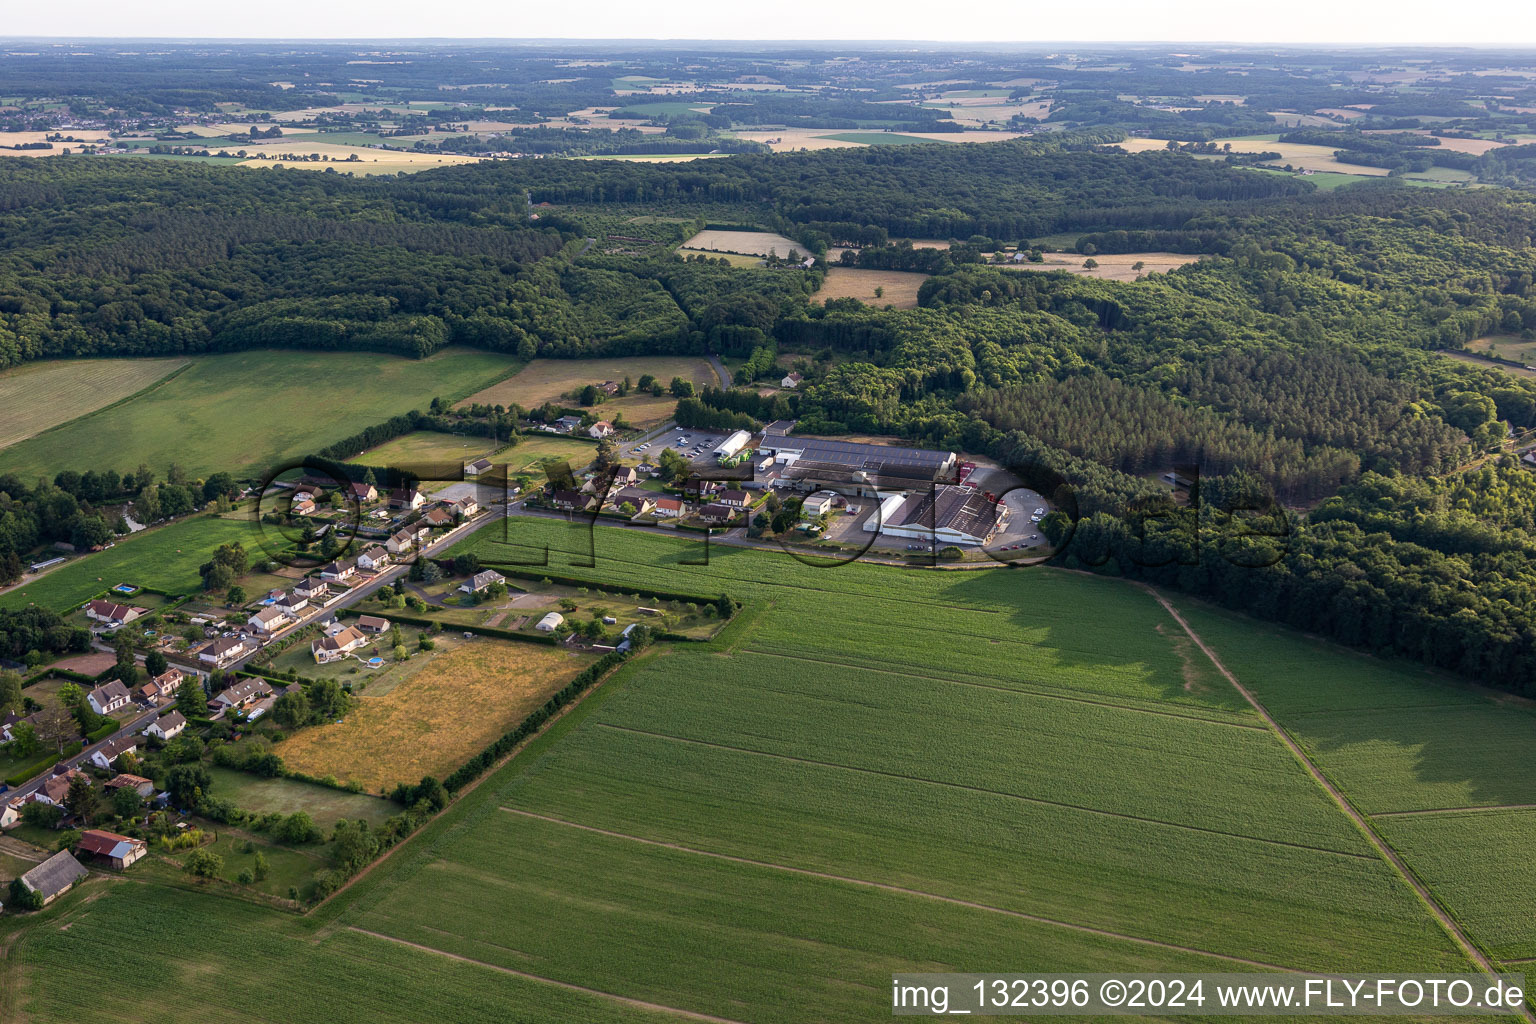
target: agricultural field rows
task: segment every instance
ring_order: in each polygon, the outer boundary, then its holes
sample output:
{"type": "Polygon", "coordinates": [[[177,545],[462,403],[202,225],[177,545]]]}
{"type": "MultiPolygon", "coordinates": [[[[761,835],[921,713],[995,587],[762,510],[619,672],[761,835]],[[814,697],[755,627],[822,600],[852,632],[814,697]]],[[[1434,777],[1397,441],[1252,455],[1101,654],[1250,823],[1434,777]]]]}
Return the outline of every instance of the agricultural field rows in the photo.
{"type": "Polygon", "coordinates": [[[182,359],[103,359],[99,360],[65,360],[33,363],[0,372],[0,450],[79,417],[127,398],[165,378],[187,363],[182,359]]]}

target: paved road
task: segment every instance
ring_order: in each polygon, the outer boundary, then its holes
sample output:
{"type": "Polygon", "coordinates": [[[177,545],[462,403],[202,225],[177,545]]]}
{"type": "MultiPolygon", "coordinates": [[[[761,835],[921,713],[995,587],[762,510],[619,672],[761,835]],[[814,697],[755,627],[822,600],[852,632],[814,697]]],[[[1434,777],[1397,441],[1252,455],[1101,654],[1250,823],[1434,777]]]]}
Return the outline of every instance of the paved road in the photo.
{"type": "MultiPolygon", "coordinates": [[[[160,709],[155,709],[141,714],[130,720],[105,740],[87,747],[78,754],[61,762],[69,768],[75,768],[88,759],[91,754],[105,744],[117,739],[139,733],[161,715],[160,709]]],[[[33,793],[56,772],[49,770],[41,774],[33,780],[5,793],[3,798],[7,801],[33,793]]]]}
{"type": "Polygon", "coordinates": [[[715,355],[710,355],[709,360],[719,380],[720,387],[724,389],[730,388],[732,383],[732,378],[719,356],[715,355]]]}

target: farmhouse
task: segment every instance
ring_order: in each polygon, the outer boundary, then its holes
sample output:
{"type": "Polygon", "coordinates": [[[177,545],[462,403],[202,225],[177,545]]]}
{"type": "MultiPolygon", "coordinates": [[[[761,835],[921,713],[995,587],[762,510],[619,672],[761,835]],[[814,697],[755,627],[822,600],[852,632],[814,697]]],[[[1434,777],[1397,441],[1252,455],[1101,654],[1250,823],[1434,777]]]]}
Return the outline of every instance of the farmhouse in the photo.
{"type": "Polygon", "coordinates": [[[247,638],[238,636],[218,639],[207,645],[198,652],[199,661],[215,668],[224,668],[248,654],[254,653],[257,648],[255,643],[247,638]]]}
{"type": "Polygon", "coordinates": [[[243,707],[270,696],[272,692],[270,685],[263,679],[249,679],[222,690],[209,701],[210,709],[216,711],[226,711],[230,709],[243,707]]]}
{"type": "Polygon", "coordinates": [[[320,571],[321,579],[331,582],[344,582],[355,576],[357,568],[356,560],[347,560],[345,561],[334,561],[322,567],[320,571]]]}
{"type": "Polygon", "coordinates": [[[803,380],[803,376],[797,372],[791,372],[781,380],[781,386],[790,389],[797,388],[803,380]]]}
{"type": "Polygon", "coordinates": [[[613,434],[615,429],[610,421],[600,420],[591,425],[588,429],[588,435],[595,439],[601,439],[606,438],[613,434]]]}
{"type": "Polygon", "coordinates": [[[45,906],[67,891],[75,884],[88,875],[88,871],[66,850],[58,853],[21,876],[20,881],[29,892],[40,895],[45,906]]]}
{"type": "MultiPolygon", "coordinates": [[[[91,754],[89,760],[101,768],[110,768],[123,754],[136,754],[138,747],[138,740],[133,737],[123,737],[104,743],[91,754]]],[[[67,793],[67,781],[65,787],[67,793]]]]}
{"type": "Polygon", "coordinates": [[[86,698],[91,708],[98,714],[109,714],[128,705],[131,700],[131,694],[127,686],[119,680],[113,680],[91,690],[86,698]]]}
{"type": "Polygon", "coordinates": [[[381,570],[390,564],[390,554],[383,546],[373,545],[360,554],[357,561],[359,567],[370,572],[381,570]]]}
{"type": "Polygon", "coordinates": [[[397,510],[414,511],[422,507],[427,502],[425,497],[416,487],[404,487],[391,491],[388,504],[391,509],[397,510]]]}
{"type": "Polygon", "coordinates": [[[563,616],[557,612],[549,612],[541,618],[535,627],[536,630],[548,633],[552,632],[564,622],[563,616]]]}
{"type": "Polygon", "coordinates": [[[492,468],[493,464],[489,458],[481,458],[464,466],[464,474],[467,476],[477,476],[487,472],[492,468]]]}
{"type": "Polygon", "coordinates": [[[185,717],[179,712],[173,711],[158,718],[145,729],[145,733],[165,741],[175,738],[186,728],[187,723],[185,717]]]}
{"type": "Polygon", "coordinates": [[[293,621],[286,613],[275,606],[269,606],[255,612],[248,618],[247,623],[251,630],[262,635],[269,635],[289,624],[293,621]]]}
{"type": "Polygon", "coordinates": [[[366,483],[351,483],[348,488],[348,497],[361,504],[371,503],[378,499],[378,492],[373,485],[366,483]]]}
{"type": "Polygon", "coordinates": [[[366,645],[369,641],[363,633],[354,627],[346,627],[333,635],[313,641],[311,645],[312,655],[317,663],[326,664],[342,659],[358,648],[366,645]]]}
{"type": "Polygon", "coordinates": [[[505,583],[505,577],[493,570],[484,570],[476,574],[458,588],[460,592],[469,593],[479,593],[494,584],[505,583]]]}
{"type": "Polygon", "coordinates": [[[881,534],[954,544],[982,545],[988,542],[1007,522],[1008,510],[1005,505],[994,501],[982,492],[972,488],[939,485],[927,493],[902,496],[898,505],[895,495],[883,502],[879,515],[872,515],[863,527],[868,533],[878,530],[881,534]]]}
{"type": "Polygon", "coordinates": [[[83,832],[76,846],[77,852],[102,860],[117,870],[123,870],[145,855],[147,848],[145,841],[101,830],[90,829],[83,832]]]}
{"type": "Polygon", "coordinates": [[[361,615],[357,622],[357,628],[364,633],[373,634],[380,634],[390,629],[390,621],[386,618],[369,615],[361,615]]]}
{"type": "Polygon", "coordinates": [[[85,607],[87,618],[113,628],[118,628],[146,614],[148,610],[144,608],[126,606],[103,600],[92,600],[85,607]]]}

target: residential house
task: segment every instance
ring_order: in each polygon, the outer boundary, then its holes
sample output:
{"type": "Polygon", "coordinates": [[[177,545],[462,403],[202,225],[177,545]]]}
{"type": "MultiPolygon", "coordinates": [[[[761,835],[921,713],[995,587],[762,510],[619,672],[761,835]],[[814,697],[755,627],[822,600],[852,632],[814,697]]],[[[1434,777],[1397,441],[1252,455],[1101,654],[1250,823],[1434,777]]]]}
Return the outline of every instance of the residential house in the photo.
{"type": "Polygon", "coordinates": [[[342,659],[358,648],[365,646],[370,642],[362,632],[353,627],[346,627],[331,635],[311,642],[312,655],[317,663],[325,664],[342,659]]]}
{"type": "Polygon", "coordinates": [[[211,711],[225,711],[236,708],[241,708],[264,699],[272,694],[272,689],[266,681],[261,679],[248,679],[219,692],[208,702],[211,711]]]}
{"type": "Polygon", "coordinates": [[[555,432],[568,434],[573,432],[581,426],[581,417],[577,416],[564,416],[557,419],[551,426],[555,432]]]}
{"type": "Polygon", "coordinates": [[[427,501],[426,497],[415,487],[403,487],[391,491],[389,498],[389,507],[394,510],[413,511],[420,509],[427,501]]]}
{"type": "Polygon", "coordinates": [[[251,630],[261,635],[271,635],[294,621],[283,611],[274,606],[268,606],[253,613],[246,622],[251,630]]]}
{"type": "Polygon", "coordinates": [[[385,547],[378,545],[372,545],[358,556],[357,563],[360,568],[370,572],[376,572],[385,568],[390,564],[390,555],[385,547]]]}
{"type": "Polygon", "coordinates": [[[380,634],[390,629],[390,621],[384,617],[369,615],[361,615],[357,621],[357,629],[368,634],[380,634]]]}
{"type": "Polygon", "coordinates": [[[344,582],[354,577],[356,573],[357,565],[356,560],[347,560],[345,561],[334,561],[322,567],[320,571],[321,579],[330,582],[344,582]]]}
{"type": "Polygon", "coordinates": [[[309,598],[292,591],[280,591],[273,597],[271,606],[283,612],[296,620],[299,613],[309,606],[309,598]]]}
{"type": "Polygon", "coordinates": [[[492,468],[493,464],[489,458],[481,458],[464,466],[464,474],[467,476],[477,476],[487,472],[492,468]]]}
{"type": "Polygon", "coordinates": [[[52,776],[43,782],[33,794],[35,800],[63,807],[72,778],[90,779],[87,775],[78,769],[68,769],[52,776]]]}
{"type": "MultiPolygon", "coordinates": [[[[123,754],[136,754],[139,744],[136,737],[126,736],[104,743],[92,752],[89,758],[90,762],[102,768],[110,768],[123,754]]],[[[67,781],[64,789],[67,794],[67,781]]],[[[62,803],[62,797],[58,802],[62,803]]]]}
{"type": "Polygon", "coordinates": [[[716,502],[704,506],[698,511],[699,518],[704,521],[714,523],[726,523],[739,512],[739,508],[716,502]]]}
{"type": "Polygon", "coordinates": [[[27,719],[13,711],[0,718],[0,742],[9,743],[15,738],[15,729],[27,719]]]}
{"type": "Polygon", "coordinates": [[[781,380],[781,386],[790,389],[797,388],[803,380],[803,376],[797,372],[791,372],[781,380]]]}
{"type": "Polygon", "coordinates": [[[327,582],[317,577],[306,577],[294,586],[293,591],[295,597],[314,602],[323,603],[329,595],[329,588],[327,582]]]}
{"type": "Polygon", "coordinates": [[[120,773],[104,783],[104,788],[110,791],[127,788],[134,790],[142,797],[147,798],[153,795],[154,787],[152,780],[144,777],[128,773],[120,773]]]}
{"type": "Polygon", "coordinates": [[[594,500],[592,496],[573,490],[557,489],[551,492],[549,499],[551,505],[558,509],[569,511],[584,511],[590,508],[594,500]]]}
{"type": "Polygon", "coordinates": [[[21,808],[30,800],[26,798],[17,798],[0,805],[0,830],[9,829],[19,822],[21,808]]]}
{"type": "Polygon", "coordinates": [[[557,612],[549,612],[541,618],[535,627],[536,630],[547,633],[552,632],[564,622],[563,616],[557,612]]]}
{"type": "Polygon", "coordinates": [[[102,830],[88,829],[83,832],[76,846],[76,851],[104,861],[116,870],[124,870],[147,853],[147,844],[141,840],[102,830]]]}
{"type": "Polygon", "coordinates": [[[378,492],[373,485],[365,483],[351,483],[348,488],[348,497],[361,504],[371,503],[378,499],[378,492]]]}
{"type": "Polygon", "coordinates": [[[687,506],[682,500],[674,497],[666,496],[657,499],[655,503],[655,514],[659,517],[669,518],[683,516],[686,512],[687,506]]]}
{"type": "Polygon", "coordinates": [[[296,500],[291,504],[290,509],[291,514],[298,516],[308,516],[312,515],[317,511],[317,507],[314,501],[310,499],[296,500]]]}
{"type": "Polygon", "coordinates": [[[737,508],[744,508],[750,503],[750,495],[744,490],[727,489],[720,492],[716,497],[717,503],[737,508]]]}
{"type": "Polygon", "coordinates": [[[86,604],[85,609],[87,618],[113,628],[118,628],[146,614],[148,610],[144,608],[126,606],[103,600],[93,600],[86,604]]]}
{"type": "Polygon", "coordinates": [[[595,439],[601,439],[609,437],[614,432],[614,428],[611,422],[604,420],[599,420],[591,425],[587,431],[589,436],[595,439]]]}
{"type": "Polygon", "coordinates": [[[90,873],[66,850],[57,853],[21,876],[20,880],[24,888],[41,896],[45,907],[90,873]]]}
{"type": "Polygon", "coordinates": [[[128,705],[131,701],[131,693],[127,686],[119,680],[113,680],[91,690],[87,696],[88,705],[98,714],[107,715],[128,705]]]}
{"type": "Polygon", "coordinates": [[[414,547],[416,538],[415,533],[409,529],[402,529],[389,537],[385,543],[385,548],[390,555],[400,555],[409,552],[414,547]]]}
{"type": "Polygon", "coordinates": [[[138,697],[152,704],[161,705],[173,701],[185,676],[180,668],[172,666],[164,673],[153,678],[139,688],[138,697]]]}
{"type": "Polygon", "coordinates": [[[299,489],[293,496],[292,501],[296,503],[306,501],[313,501],[317,492],[306,489],[299,489]]]}
{"type": "Polygon", "coordinates": [[[452,513],[443,507],[437,507],[428,511],[419,522],[430,528],[440,528],[452,526],[454,521],[452,513]]]}
{"type": "Polygon", "coordinates": [[[182,733],[187,725],[185,717],[179,712],[174,711],[167,714],[162,715],[144,730],[146,734],[153,736],[163,741],[169,741],[182,733]]]}
{"type": "Polygon", "coordinates": [[[635,510],[636,514],[648,513],[654,509],[657,496],[654,492],[635,487],[626,487],[614,491],[609,498],[610,504],[616,509],[620,509],[626,504],[631,505],[635,510]]]}
{"type": "Polygon", "coordinates": [[[505,577],[493,570],[484,570],[476,574],[458,588],[463,593],[479,593],[494,584],[505,583],[505,577]]]}
{"type": "Polygon", "coordinates": [[[215,639],[198,652],[199,662],[217,669],[225,668],[242,658],[257,651],[257,644],[250,639],[242,636],[215,639]]]}
{"type": "Polygon", "coordinates": [[[481,509],[478,503],[474,498],[466,496],[458,499],[453,503],[453,510],[459,515],[465,518],[468,518],[476,514],[481,509]]]}
{"type": "Polygon", "coordinates": [[[597,387],[608,397],[613,397],[617,395],[621,389],[620,383],[610,380],[604,382],[597,387]]]}

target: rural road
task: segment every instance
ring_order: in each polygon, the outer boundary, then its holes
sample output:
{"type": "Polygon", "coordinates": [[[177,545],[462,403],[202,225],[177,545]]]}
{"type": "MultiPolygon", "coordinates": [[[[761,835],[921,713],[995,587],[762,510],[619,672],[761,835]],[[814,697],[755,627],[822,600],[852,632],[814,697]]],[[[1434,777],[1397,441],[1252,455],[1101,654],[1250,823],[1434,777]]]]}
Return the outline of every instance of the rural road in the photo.
{"type": "MultiPolygon", "coordinates": [[[[1411,887],[1424,905],[1466,956],[1490,977],[1497,977],[1500,971],[1472,942],[1463,930],[1396,852],[1382,839],[1368,819],[1321,771],[1266,707],[1238,680],[1168,599],[1151,587],[1137,584],[1151,594],[1220,673],[1260,716],[1269,728],[1332,800],[1357,827],[1377,851],[1411,887]]],[[[1528,1005],[1522,1004],[1521,1013],[1527,1022],[1536,1022],[1528,1005]]]]}
{"type": "Polygon", "coordinates": [[[731,385],[731,377],[727,369],[718,355],[710,354],[709,360],[714,371],[719,380],[719,384],[722,389],[728,389],[731,385]]]}

